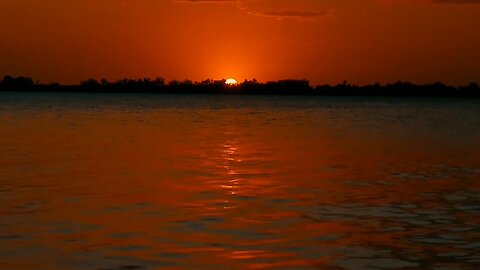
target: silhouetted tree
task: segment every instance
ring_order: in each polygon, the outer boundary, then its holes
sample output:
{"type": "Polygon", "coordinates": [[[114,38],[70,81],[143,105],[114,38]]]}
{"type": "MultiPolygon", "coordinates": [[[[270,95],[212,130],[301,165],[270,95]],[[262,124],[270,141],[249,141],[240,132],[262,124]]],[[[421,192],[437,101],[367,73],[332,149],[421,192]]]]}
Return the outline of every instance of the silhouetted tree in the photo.
{"type": "Polygon", "coordinates": [[[15,77],[9,76],[5,76],[1,82],[0,83],[0,87],[2,88],[14,90],[30,90],[33,88],[34,84],[33,80],[29,77],[22,77],[24,76],[13,78],[15,77]]]}
{"type": "Polygon", "coordinates": [[[455,87],[446,85],[440,82],[424,85],[418,85],[401,81],[391,84],[382,85],[378,83],[370,85],[359,86],[350,84],[346,81],[336,85],[319,85],[313,88],[308,80],[284,80],[261,83],[255,79],[245,80],[241,84],[228,86],[225,84],[226,80],[215,80],[209,79],[198,82],[193,82],[189,80],[181,81],[174,80],[166,83],[164,79],[159,77],[153,80],[149,78],[135,79],[122,79],[112,83],[103,78],[100,82],[94,79],[86,80],[75,86],[65,86],[57,83],[47,84],[34,83],[30,77],[19,77],[5,76],[0,82],[0,91],[57,91],[103,92],[114,93],[118,92],[141,93],[182,93],[199,94],[203,93],[216,94],[264,94],[297,95],[338,96],[394,96],[399,97],[403,96],[420,97],[480,97],[480,87],[476,82],[465,86],[455,87]]]}

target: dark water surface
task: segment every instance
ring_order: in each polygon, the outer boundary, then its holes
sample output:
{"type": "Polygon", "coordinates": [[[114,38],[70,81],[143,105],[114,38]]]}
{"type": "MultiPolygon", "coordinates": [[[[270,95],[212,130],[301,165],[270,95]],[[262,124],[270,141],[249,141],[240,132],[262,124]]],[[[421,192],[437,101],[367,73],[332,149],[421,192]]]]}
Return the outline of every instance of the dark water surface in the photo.
{"type": "Polygon", "coordinates": [[[480,101],[437,99],[378,99],[287,97],[56,94],[1,93],[0,99],[0,269],[243,269],[247,268],[298,269],[480,269],[480,101]]]}

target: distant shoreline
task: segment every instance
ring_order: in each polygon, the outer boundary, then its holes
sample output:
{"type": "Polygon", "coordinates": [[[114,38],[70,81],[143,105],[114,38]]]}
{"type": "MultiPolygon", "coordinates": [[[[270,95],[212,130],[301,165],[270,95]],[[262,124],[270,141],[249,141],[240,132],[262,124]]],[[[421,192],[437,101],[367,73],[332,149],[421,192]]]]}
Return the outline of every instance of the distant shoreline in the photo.
{"type": "Polygon", "coordinates": [[[146,94],[195,94],[262,95],[305,96],[365,97],[436,97],[459,98],[480,98],[480,88],[477,83],[456,87],[437,82],[432,84],[419,85],[406,82],[398,82],[391,84],[375,84],[359,86],[350,84],[346,82],[336,85],[325,85],[311,86],[308,80],[283,80],[272,82],[260,83],[255,80],[245,81],[236,85],[227,85],[225,80],[207,80],[199,82],[185,81],[172,81],[167,83],[161,78],[153,79],[140,79],[136,80],[125,79],[114,82],[103,80],[99,81],[92,79],[83,82],[78,85],[63,85],[56,83],[48,84],[34,83],[30,77],[19,77],[5,76],[0,82],[0,92],[44,92],[77,93],[104,93],[113,94],[117,93],[146,94]]]}

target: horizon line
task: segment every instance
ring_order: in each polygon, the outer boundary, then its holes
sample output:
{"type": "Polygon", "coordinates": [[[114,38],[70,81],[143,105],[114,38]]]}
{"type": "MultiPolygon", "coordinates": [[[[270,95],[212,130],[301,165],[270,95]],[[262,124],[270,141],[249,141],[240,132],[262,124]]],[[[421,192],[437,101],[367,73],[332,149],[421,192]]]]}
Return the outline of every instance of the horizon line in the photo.
{"type": "MultiPolygon", "coordinates": [[[[344,80],[337,83],[323,83],[313,84],[310,79],[304,78],[288,78],[273,80],[268,80],[260,81],[255,78],[250,79],[245,79],[242,81],[237,81],[237,85],[231,85],[234,87],[246,82],[254,82],[260,84],[264,84],[289,81],[299,81],[308,82],[309,86],[314,87],[347,85],[356,87],[373,86],[377,85],[386,86],[401,83],[405,83],[417,86],[425,86],[437,84],[441,84],[445,86],[458,88],[464,86],[479,85],[480,81],[471,81],[466,83],[456,84],[450,84],[439,80],[421,83],[407,80],[394,80],[387,82],[382,82],[378,81],[367,83],[351,83],[347,80],[344,80]]],[[[43,82],[39,80],[35,80],[30,76],[21,75],[17,76],[7,74],[0,78],[0,83],[7,78],[11,78],[16,79],[23,78],[31,80],[36,85],[42,85],[46,86],[50,85],[67,86],[81,86],[83,83],[94,80],[100,83],[105,82],[111,84],[127,80],[139,82],[140,81],[149,81],[162,80],[165,84],[167,86],[172,83],[188,83],[197,84],[211,82],[224,82],[231,78],[224,78],[220,79],[208,78],[202,80],[176,79],[166,80],[163,76],[151,77],[136,77],[138,78],[127,77],[110,80],[103,77],[101,78],[88,78],[75,83],[62,83],[57,81],[43,82]]]]}

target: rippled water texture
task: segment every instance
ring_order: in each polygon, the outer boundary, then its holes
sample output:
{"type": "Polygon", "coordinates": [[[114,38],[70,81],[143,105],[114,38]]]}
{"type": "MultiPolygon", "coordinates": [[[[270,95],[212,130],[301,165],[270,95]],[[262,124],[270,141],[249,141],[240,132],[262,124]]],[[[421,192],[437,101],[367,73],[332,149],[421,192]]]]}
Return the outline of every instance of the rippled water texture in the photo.
{"type": "Polygon", "coordinates": [[[479,101],[436,99],[368,99],[287,97],[48,94],[20,94],[2,93],[0,100],[0,269],[183,269],[237,269],[254,268],[295,269],[480,269],[480,105],[479,101]]]}

